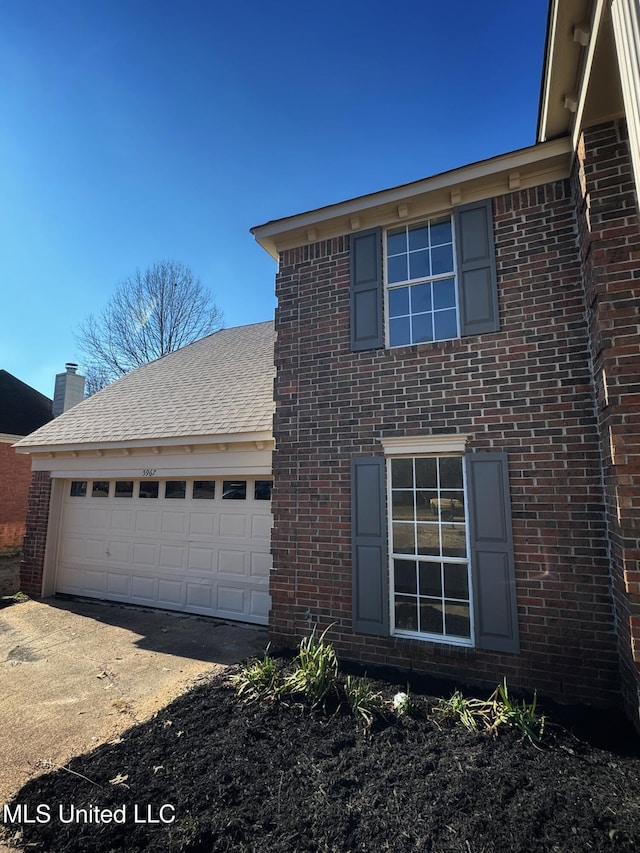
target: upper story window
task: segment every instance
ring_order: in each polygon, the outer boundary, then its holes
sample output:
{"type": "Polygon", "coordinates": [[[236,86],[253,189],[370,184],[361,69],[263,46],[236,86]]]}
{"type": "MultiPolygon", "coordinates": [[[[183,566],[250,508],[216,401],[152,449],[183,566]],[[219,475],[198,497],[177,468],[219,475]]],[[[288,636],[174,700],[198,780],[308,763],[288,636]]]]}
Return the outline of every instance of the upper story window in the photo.
{"type": "Polygon", "coordinates": [[[352,234],[350,238],[350,345],[353,352],[437,341],[496,332],[500,329],[497,273],[494,240],[492,200],[487,199],[452,208],[452,215],[435,217],[428,221],[399,226],[394,224],[385,230],[375,227],[352,234]]]}
{"type": "Polygon", "coordinates": [[[450,339],[459,337],[452,218],[440,219],[392,229],[386,232],[385,248],[388,322],[387,336],[389,347],[450,339]]]}

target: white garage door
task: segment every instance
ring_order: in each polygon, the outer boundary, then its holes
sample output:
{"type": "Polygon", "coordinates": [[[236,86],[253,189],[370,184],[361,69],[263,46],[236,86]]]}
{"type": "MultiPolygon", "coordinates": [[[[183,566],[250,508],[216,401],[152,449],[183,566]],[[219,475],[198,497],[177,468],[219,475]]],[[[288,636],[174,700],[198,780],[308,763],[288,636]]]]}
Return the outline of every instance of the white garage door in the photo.
{"type": "Polygon", "coordinates": [[[75,480],[66,482],[55,590],[60,592],[166,608],[266,625],[270,604],[268,589],[270,565],[271,481],[244,477],[195,480],[75,480]]]}

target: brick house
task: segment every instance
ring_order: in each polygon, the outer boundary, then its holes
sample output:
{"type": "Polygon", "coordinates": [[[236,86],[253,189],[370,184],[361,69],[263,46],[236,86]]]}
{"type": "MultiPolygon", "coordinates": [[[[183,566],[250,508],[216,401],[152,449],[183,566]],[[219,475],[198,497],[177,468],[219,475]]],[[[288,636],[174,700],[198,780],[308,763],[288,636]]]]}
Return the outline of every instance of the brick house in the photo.
{"type": "Polygon", "coordinates": [[[0,370],[0,554],[16,550],[22,546],[25,529],[31,473],[30,459],[17,455],[12,444],[52,419],[52,400],[43,395],[4,370],[0,370]]]}
{"type": "Polygon", "coordinates": [[[640,185],[638,0],[551,0],[537,144],[439,175],[253,228],[256,239],[277,261],[275,436],[270,629],[274,642],[291,647],[314,625],[332,625],[330,635],[342,657],[493,685],[505,675],[514,687],[535,689],[560,701],[623,705],[638,723],[640,666],[639,425],[640,185]]]}

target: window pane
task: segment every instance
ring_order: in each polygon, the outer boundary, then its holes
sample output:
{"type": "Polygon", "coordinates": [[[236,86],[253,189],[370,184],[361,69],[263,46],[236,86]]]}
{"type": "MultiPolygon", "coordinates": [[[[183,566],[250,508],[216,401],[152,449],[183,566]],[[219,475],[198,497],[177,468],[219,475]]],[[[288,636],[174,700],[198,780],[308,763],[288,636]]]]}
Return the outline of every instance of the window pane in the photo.
{"type": "Polygon", "coordinates": [[[421,490],[416,492],[416,520],[431,521],[438,515],[437,506],[438,508],[438,491],[433,491],[421,490]]]}
{"type": "Polygon", "coordinates": [[[194,481],[192,493],[193,499],[204,499],[209,500],[215,498],[215,481],[211,480],[205,481],[194,481]]]}
{"type": "Polygon", "coordinates": [[[428,238],[428,226],[426,223],[425,225],[415,226],[409,229],[409,233],[408,237],[409,241],[409,250],[413,250],[427,248],[429,243],[428,238]]]}
{"type": "Polygon", "coordinates": [[[433,339],[432,320],[432,316],[431,312],[426,314],[418,314],[412,318],[412,343],[431,342],[433,339]]]}
{"type": "Polygon", "coordinates": [[[440,485],[441,489],[451,489],[460,490],[463,488],[462,457],[442,457],[440,460],[440,485]]]}
{"type": "Polygon", "coordinates": [[[435,223],[431,223],[431,246],[435,246],[452,242],[452,237],[451,222],[449,218],[447,220],[435,223]]]}
{"type": "Polygon", "coordinates": [[[407,243],[406,230],[403,226],[403,228],[390,231],[387,234],[387,255],[393,255],[406,253],[407,249],[407,243]]]}
{"type": "Polygon", "coordinates": [[[407,553],[411,554],[415,553],[415,530],[413,524],[398,522],[394,522],[392,526],[393,528],[393,552],[402,554],[407,553]]]}
{"type": "Polygon", "coordinates": [[[443,556],[452,557],[459,557],[463,558],[467,556],[466,545],[466,527],[464,524],[442,523],[442,540],[443,556]]]}
{"type": "Polygon", "coordinates": [[[92,497],[108,497],[109,493],[109,481],[93,481],[92,486],[92,497]]]}
{"type": "Polygon", "coordinates": [[[408,279],[407,268],[407,258],[405,254],[400,256],[392,257],[388,257],[388,279],[389,283],[401,281],[405,281],[408,279]]]}
{"type": "Polygon", "coordinates": [[[70,496],[75,497],[82,497],[86,496],[87,488],[87,481],[72,481],[70,488],[70,496]]]}
{"type": "Polygon", "coordinates": [[[159,482],[157,481],[145,480],[140,482],[139,489],[139,498],[158,498],[159,486],[159,482]]]}
{"type": "Polygon", "coordinates": [[[416,487],[426,489],[436,489],[438,484],[437,481],[437,459],[433,457],[429,458],[418,458],[415,460],[416,474],[416,487]]]}
{"type": "Polygon", "coordinates": [[[389,302],[389,316],[392,317],[405,316],[409,314],[409,287],[402,287],[390,289],[388,298],[389,302]]]}
{"type": "Polygon", "coordinates": [[[414,517],[414,491],[406,491],[392,490],[392,517],[394,520],[413,521],[414,517]]]}
{"type": "Polygon", "coordinates": [[[404,596],[396,596],[395,603],[395,620],[396,628],[402,630],[418,631],[417,604],[417,599],[404,596]]]}
{"type": "Polygon", "coordinates": [[[463,599],[468,600],[469,596],[468,589],[468,572],[466,564],[452,564],[448,563],[444,565],[444,593],[447,598],[463,599]]]}
{"type": "Polygon", "coordinates": [[[453,256],[452,245],[431,248],[431,259],[432,275],[437,275],[453,271],[454,267],[453,262],[453,256]]]}
{"type": "Polygon", "coordinates": [[[429,311],[432,309],[431,291],[431,284],[420,284],[411,287],[411,309],[413,313],[421,313],[429,311]]]}
{"type": "Polygon", "coordinates": [[[470,637],[470,626],[469,605],[467,604],[445,602],[445,627],[447,635],[468,638],[470,637]]]}
{"type": "Polygon", "coordinates": [[[390,346],[402,346],[411,342],[410,333],[410,322],[409,318],[403,318],[399,319],[390,319],[389,323],[390,341],[390,346]]]}
{"type": "Polygon", "coordinates": [[[434,337],[435,340],[445,340],[457,337],[457,324],[456,309],[442,311],[438,311],[434,313],[434,328],[435,326],[434,337]]]}
{"type": "Polygon", "coordinates": [[[433,282],[433,293],[434,309],[455,308],[455,292],[454,279],[450,278],[444,280],[433,282]]]}
{"type": "Polygon", "coordinates": [[[443,634],[442,605],[440,601],[433,599],[420,599],[420,630],[425,633],[443,634]]]}
{"type": "Polygon", "coordinates": [[[431,274],[430,269],[429,251],[427,250],[412,252],[409,256],[409,277],[412,279],[423,278],[427,277],[431,274]]]}
{"type": "Polygon", "coordinates": [[[133,496],[133,481],[116,481],[115,486],[115,497],[117,498],[121,497],[130,498],[133,496]]]}
{"type": "MultiPolygon", "coordinates": [[[[440,556],[440,528],[438,524],[420,523],[417,527],[417,553],[424,556],[440,556]]],[[[450,554],[447,556],[454,556],[450,554]]]]}
{"type": "Polygon", "coordinates": [[[397,593],[417,594],[416,563],[412,561],[394,560],[394,588],[397,593]]]}
{"type": "Polygon", "coordinates": [[[223,500],[246,500],[246,481],[223,481],[223,492],[222,496],[223,500]]]}
{"type": "Polygon", "coordinates": [[[186,481],[167,481],[165,485],[165,499],[184,499],[186,496],[186,481]]]}
{"type": "Polygon", "coordinates": [[[419,573],[420,595],[426,595],[440,597],[442,596],[441,563],[420,562],[419,567],[419,573]]]}
{"type": "Polygon", "coordinates": [[[391,463],[392,479],[392,488],[413,488],[413,459],[393,459],[391,463]]]}
{"type": "Polygon", "coordinates": [[[262,480],[256,480],[254,486],[254,500],[265,500],[267,501],[271,499],[272,487],[272,481],[262,480]]]}

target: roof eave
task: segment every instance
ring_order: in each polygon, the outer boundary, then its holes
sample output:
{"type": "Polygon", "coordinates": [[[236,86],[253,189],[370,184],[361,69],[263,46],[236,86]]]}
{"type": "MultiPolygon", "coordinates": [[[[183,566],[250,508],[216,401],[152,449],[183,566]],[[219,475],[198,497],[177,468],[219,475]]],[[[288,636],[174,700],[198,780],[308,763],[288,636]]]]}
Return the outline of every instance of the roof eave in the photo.
{"type": "Polygon", "coordinates": [[[547,143],[534,145],[429,177],[418,181],[387,189],[293,216],[271,221],[251,229],[256,241],[276,260],[282,250],[378,225],[391,225],[395,220],[417,217],[433,211],[449,209],[454,205],[509,192],[515,189],[531,187],[569,174],[571,159],[571,140],[559,139],[547,143]]]}

